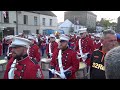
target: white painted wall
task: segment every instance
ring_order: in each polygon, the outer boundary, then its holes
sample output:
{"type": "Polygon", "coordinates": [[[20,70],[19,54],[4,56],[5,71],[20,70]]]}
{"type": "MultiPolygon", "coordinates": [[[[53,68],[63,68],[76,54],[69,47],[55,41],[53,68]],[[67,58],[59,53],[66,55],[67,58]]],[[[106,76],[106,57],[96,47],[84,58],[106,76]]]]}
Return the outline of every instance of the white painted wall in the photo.
{"type": "Polygon", "coordinates": [[[71,28],[73,25],[73,23],[67,19],[63,22],[63,23],[58,26],[59,29],[64,30],[65,34],[69,34],[69,32],[71,28]]]}
{"type": "Polygon", "coordinates": [[[88,13],[86,14],[88,14],[87,17],[87,24],[89,27],[90,25],[92,29],[93,26],[93,29],[96,25],[96,17],[88,13]]]}
{"type": "Polygon", "coordinates": [[[16,24],[12,21],[16,21],[16,12],[14,11],[9,11],[9,23],[4,23],[4,18],[1,10],[0,13],[0,28],[5,27],[5,28],[8,27],[14,27],[14,35],[16,32],[16,24]],[[2,24],[1,22],[2,19],[2,24]],[[1,17],[1,15],[2,15],[2,16],[1,17]]]}
{"type": "Polygon", "coordinates": [[[57,24],[58,26],[58,22],[57,17],[50,16],[44,15],[40,15],[40,33],[43,33],[43,30],[46,29],[50,29],[57,30],[58,28],[57,24]],[[45,18],[45,27],[43,24],[43,20],[42,22],[43,18],[45,18]],[[52,19],[52,26],[50,26],[50,19],[52,19]]]}
{"type": "Polygon", "coordinates": [[[21,12],[18,16],[18,24],[19,22],[18,28],[18,32],[21,33],[24,31],[22,30],[30,30],[32,34],[33,33],[36,33],[36,31],[38,28],[40,32],[40,25],[39,14],[33,13],[22,11],[21,12]],[[27,15],[28,17],[28,24],[24,24],[24,15],[27,15]],[[34,24],[34,16],[37,17],[37,26],[35,25],[34,24]]]}
{"type": "MultiPolygon", "coordinates": [[[[44,29],[50,29],[57,30],[58,28],[58,22],[57,17],[45,15],[38,14],[24,11],[20,11],[22,12],[18,14],[18,33],[22,33],[24,29],[25,30],[30,30],[32,34],[33,33],[36,33],[36,30],[39,29],[39,33],[41,33],[42,34],[44,29]],[[28,24],[26,25],[24,24],[24,20],[23,19],[24,15],[27,15],[28,17],[28,24]],[[42,22],[42,18],[46,18],[46,24],[44,27],[42,24],[43,20],[42,22]],[[37,18],[37,26],[34,25],[34,16],[38,17],[37,18]],[[50,26],[50,19],[52,19],[52,26],[50,26]]],[[[16,21],[16,11],[9,11],[9,22],[11,22],[7,24],[3,23],[4,24],[0,23],[0,26],[2,27],[15,27],[14,33],[16,34],[16,23],[13,22],[16,21]]],[[[2,23],[4,19],[3,20],[3,15],[1,16],[2,11],[0,11],[0,21],[1,23],[1,17],[2,19],[2,23]]]]}

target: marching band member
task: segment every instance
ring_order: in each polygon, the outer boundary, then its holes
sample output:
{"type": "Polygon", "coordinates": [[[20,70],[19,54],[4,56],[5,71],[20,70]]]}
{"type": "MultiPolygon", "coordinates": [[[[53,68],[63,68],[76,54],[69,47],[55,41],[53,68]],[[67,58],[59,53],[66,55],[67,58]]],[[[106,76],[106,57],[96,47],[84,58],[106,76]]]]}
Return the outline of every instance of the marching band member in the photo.
{"type": "Polygon", "coordinates": [[[2,41],[0,41],[0,56],[2,56],[2,52],[3,48],[2,49],[3,45],[2,47],[2,41]]]}
{"type": "Polygon", "coordinates": [[[44,37],[42,37],[41,42],[40,48],[42,53],[42,58],[44,56],[44,52],[46,48],[46,43],[44,39],[44,37]]]}
{"type": "Polygon", "coordinates": [[[75,50],[77,51],[78,55],[78,60],[79,58],[81,62],[82,61],[86,62],[86,63],[89,67],[90,63],[90,58],[89,60],[90,56],[90,55],[94,50],[95,49],[94,46],[93,40],[88,36],[87,35],[87,30],[85,29],[83,30],[81,30],[80,33],[81,38],[77,41],[76,45],[76,49],[75,50]]]}
{"type": "Polygon", "coordinates": [[[50,34],[50,41],[46,48],[46,53],[49,59],[50,58],[51,58],[53,54],[54,50],[55,52],[58,47],[58,44],[55,40],[55,35],[54,34],[50,34]]]}
{"type": "Polygon", "coordinates": [[[67,36],[63,35],[60,37],[60,44],[59,49],[56,49],[58,50],[54,52],[53,55],[52,59],[50,63],[51,69],[49,69],[52,73],[52,77],[50,78],[54,77],[58,77],[62,79],[74,79],[76,78],[75,73],[79,68],[79,61],[77,60],[76,51],[75,53],[72,49],[68,48],[68,46],[69,38],[67,36]]]}
{"type": "Polygon", "coordinates": [[[76,35],[71,35],[69,42],[69,47],[74,50],[75,50],[76,39],[76,35]]]}
{"type": "Polygon", "coordinates": [[[10,46],[12,42],[12,38],[15,36],[11,35],[8,35],[10,36],[6,36],[6,39],[8,44],[7,55],[6,54],[5,59],[9,60],[12,56],[11,50],[13,49],[10,47],[10,46]]]}
{"type": "Polygon", "coordinates": [[[28,39],[33,43],[30,45],[29,52],[29,56],[32,57],[38,62],[41,60],[41,55],[39,47],[35,42],[36,39],[32,36],[30,35],[28,35],[28,39]]]}
{"type": "Polygon", "coordinates": [[[45,78],[43,76],[43,74],[40,67],[34,58],[29,57],[27,53],[27,49],[31,43],[32,42],[27,39],[19,37],[14,37],[13,39],[10,47],[12,47],[12,57],[8,62],[6,70],[4,75],[4,79],[41,79],[45,78]]]}
{"type": "Polygon", "coordinates": [[[81,38],[76,42],[76,47],[75,51],[76,49],[78,56],[77,54],[77,58],[80,62],[84,62],[87,66],[87,78],[89,78],[90,74],[89,75],[90,69],[90,58],[92,53],[95,49],[93,40],[89,37],[86,29],[82,30],[81,29],[80,34],[81,38]]]}
{"type": "Polygon", "coordinates": [[[95,49],[99,49],[102,45],[100,36],[101,35],[97,34],[96,33],[94,43],[95,49]]]}
{"type": "Polygon", "coordinates": [[[24,33],[20,33],[19,32],[18,37],[25,38],[25,34],[24,33]]]}
{"type": "MultiPolygon", "coordinates": [[[[52,58],[53,53],[57,50],[58,46],[58,44],[55,39],[56,39],[56,38],[54,34],[50,34],[49,38],[49,42],[46,48],[46,53],[48,58],[52,58]]],[[[49,78],[53,77],[52,76],[51,72],[49,70],[49,78]]]]}

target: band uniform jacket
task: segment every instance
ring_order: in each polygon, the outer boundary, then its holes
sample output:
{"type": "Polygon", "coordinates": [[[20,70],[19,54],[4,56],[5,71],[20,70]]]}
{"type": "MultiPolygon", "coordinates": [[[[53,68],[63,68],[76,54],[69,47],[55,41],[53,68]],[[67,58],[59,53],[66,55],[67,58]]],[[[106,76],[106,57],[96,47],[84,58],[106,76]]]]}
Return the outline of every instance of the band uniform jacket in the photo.
{"type": "MultiPolygon", "coordinates": [[[[37,61],[32,58],[28,56],[25,57],[25,58],[19,61],[17,61],[15,67],[12,68],[15,68],[14,75],[14,79],[44,79],[44,77],[40,66],[39,66],[37,61]]],[[[12,63],[13,63],[14,59],[12,57],[8,62],[6,70],[4,75],[4,79],[9,79],[8,76],[8,72],[10,71],[12,63]]]]}
{"type": "MultiPolygon", "coordinates": [[[[76,56],[76,52],[75,52],[71,49],[67,48],[66,50],[62,51],[62,65],[64,70],[65,70],[72,66],[72,68],[67,71],[70,71],[71,73],[72,74],[68,77],[65,78],[70,79],[75,79],[76,78],[75,73],[79,68],[79,61],[78,61],[76,56]]],[[[58,62],[58,54],[59,50],[58,48],[56,52],[54,52],[53,58],[52,56],[52,61],[50,62],[50,66],[54,67],[56,71],[60,71],[59,65],[58,62]]]]}
{"type": "Polygon", "coordinates": [[[94,41],[94,45],[95,49],[99,49],[100,48],[102,44],[101,41],[95,42],[97,41],[94,41]]]}
{"type": "Polygon", "coordinates": [[[73,38],[69,40],[70,44],[70,48],[74,50],[75,50],[75,46],[76,42],[77,39],[75,38],[73,38]]]}
{"type": "MultiPolygon", "coordinates": [[[[93,41],[90,37],[87,37],[83,39],[82,37],[81,42],[81,46],[83,54],[86,53],[92,54],[92,53],[95,49],[93,41]]],[[[76,47],[75,50],[80,53],[79,46],[79,39],[76,43],[76,47]]],[[[86,61],[85,61],[88,66],[90,65],[90,58],[87,58],[86,61]]],[[[82,61],[82,59],[79,60],[82,61]]]]}
{"type": "Polygon", "coordinates": [[[2,54],[2,50],[3,50],[1,41],[0,44],[0,57],[2,54]]]}
{"type": "MultiPolygon", "coordinates": [[[[52,53],[56,51],[58,47],[58,43],[54,41],[54,42],[51,43],[51,51],[52,53]]],[[[47,56],[49,53],[49,44],[47,44],[46,51],[47,56]]]]}
{"type": "Polygon", "coordinates": [[[41,55],[39,47],[37,44],[34,44],[30,46],[29,51],[29,56],[32,57],[37,60],[38,63],[41,59],[41,55]]]}
{"type": "Polygon", "coordinates": [[[104,62],[104,58],[106,54],[106,53],[102,51],[99,49],[98,49],[94,51],[91,57],[90,71],[90,78],[93,79],[105,79],[105,71],[104,62]]]}

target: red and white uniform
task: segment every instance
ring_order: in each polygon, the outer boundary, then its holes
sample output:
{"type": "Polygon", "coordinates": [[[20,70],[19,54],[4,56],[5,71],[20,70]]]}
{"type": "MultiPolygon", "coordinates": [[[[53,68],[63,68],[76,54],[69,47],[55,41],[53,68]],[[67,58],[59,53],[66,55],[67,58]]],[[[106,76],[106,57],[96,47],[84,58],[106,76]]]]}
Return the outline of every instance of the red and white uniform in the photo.
{"type": "Polygon", "coordinates": [[[72,38],[69,40],[70,44],[70,48],[74,50],[75,50],[75,46],[76,42],[77,39],[75,35],[70,37],[72,38]]]}
{"type": "Polygon", "coordinates": [[[41,60],[41,55],[39,47],[37,44],[34,44],[30,46],[29,51],[29,56],[33,58],[38,62],[41,60]]]}
{"type": "Polygon", "coordinates": [[[100,40],[98,41],[94,41],[94,43],[95,49],[99,49],[102,45],[101,41],[100,40]]]}
{"type": "Polygon", "coordinates": [[[0,57],[2,54],[2,49],[3,51],[2,44],[2,43],[0,43],[0,57]]]}
{"type": "Polygon", "coordinates": [[[7,67],[4,75],[4,79],[43,79],[44,77],[41,69],[39,65],[34,62],[36,61],[32,59],[28,56],[25,57],[25,58],[19,61],[16,61],[16,62],[15,66],[11,68],[11,65],[13,65],[14,60],[12,57],[8,62],[7,67]],[[15,73],[11,73],[10,70],[13,69],[14,68],[13,72],[15,73]]]}
{"type": "MultiPolygon", "coordinates": [[[[51,43],[51,48],[50,49],[51,49],[51,53],[54,53],[58,48],[58,43],[54,41],[54,42],[51,43]]],[[[46,53],[48,56],[49,52],[49,46],[50,43],[49,43],[46,48],[46,53]]]]}
{"type": "MultiPolygon", "coordinates": [[[[76,56],[76,52],[75,52],[72,50],[68,48],[66,50],[62,51],[62,65],[64,70],[68,69],[69,68],[71,69],[67,70],[71,72],[71,73],[70,77],[65,77],[68,79],[75,79],[76,78],[75,73],[79,68],[79,61],[78,61],[76,56]]],[[[58,71],[60,71],[58,60],[58,54],[59,50],[58,48],[56,52],[54,52],[52,59],[52,61],[50,63],[51,67],[54,67],[56,71],[60,72],[58,71]]]]}
{"type": "MultiPolygon", "coordinates": [[[[81,38],[81,47],[83,54],[87,53],[91,54],[95,49],[93,41],[90,37],[87,37],[83,38],[85,39],[81,38]]],[[[80,53],[79,46],[79,39],[76,44],[76,46],[75,50],[80,53]]],[[[86,61],[85,61],[89,67],[90,63],[90,59],[86,59],[86,61]]],[[[82,61],[82,59],[79,60],[82,61]]]]}

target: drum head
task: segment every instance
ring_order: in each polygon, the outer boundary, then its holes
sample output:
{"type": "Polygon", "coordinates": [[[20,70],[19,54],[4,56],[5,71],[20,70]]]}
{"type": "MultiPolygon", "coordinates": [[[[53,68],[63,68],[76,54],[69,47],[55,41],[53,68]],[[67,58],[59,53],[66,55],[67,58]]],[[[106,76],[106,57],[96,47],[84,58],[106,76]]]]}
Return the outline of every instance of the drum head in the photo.
{"type": "Polygon", "coordinates": [[[48,61],[48,64],[51,60],[51,58],[43,58],[42,57],[41,62],[46,62],[47,63],[48,61]]]}
{"type": "Polygon", "coordinates": [[[62,79],[60,78],[50,78],[53,79],[62,79]]]}
{"type": "Polygon", "coordinates": [[[79,69],[83,69],[87,66],[84,62],[80,62],[79,65],[79,69]]]}
{"type": "Polygon", "coordinates": [[[0,60],[0,64],[2,64],[7,63],[7,60],[0,60]]]}

